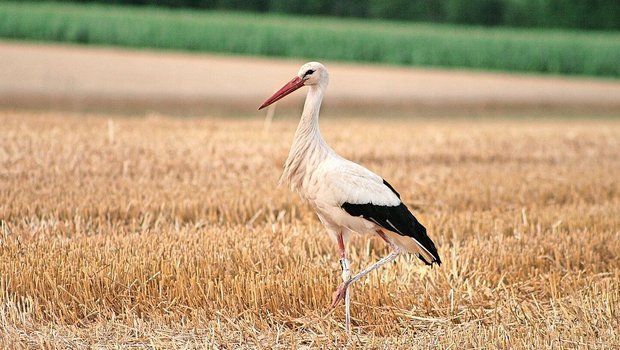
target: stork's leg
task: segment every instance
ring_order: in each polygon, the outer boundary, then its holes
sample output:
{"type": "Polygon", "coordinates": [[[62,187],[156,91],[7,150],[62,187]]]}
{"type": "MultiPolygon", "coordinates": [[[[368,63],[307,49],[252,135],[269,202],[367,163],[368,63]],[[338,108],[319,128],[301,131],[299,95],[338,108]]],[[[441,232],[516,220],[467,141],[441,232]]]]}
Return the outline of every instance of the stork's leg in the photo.
{"type": "MultiPolygon", "coordinates": [[[[346,252],[343,237],[341,232],[337,237],[338,242],[338,246],[340,255],[340,262],[342,270],[342,274],[343,284],[347,283],[350,279],[350,264],[346,256],[346,252]]],[[[346,329],[347,333],[350,333],[350,291],[346,290],[344,291],[345,307],[345,321],[346,329]]],[[[334,295],[335,299],[340,290],[340,286],[338,290],[334,295]]]]}
{"type": "Polygon", "coordinates": [[[334,295],[332,307],[335,307],[342,299],[346,297],[348,288],[350,284],[358,280],[379,267],[396,259],[401,252],[399,248],[390,241],[387,238],[383,232],[379,230],[377,232],[380,237],[389,244],[392,249],[391,253],[368,267],[340,285],[337,291],[334,295]]]}

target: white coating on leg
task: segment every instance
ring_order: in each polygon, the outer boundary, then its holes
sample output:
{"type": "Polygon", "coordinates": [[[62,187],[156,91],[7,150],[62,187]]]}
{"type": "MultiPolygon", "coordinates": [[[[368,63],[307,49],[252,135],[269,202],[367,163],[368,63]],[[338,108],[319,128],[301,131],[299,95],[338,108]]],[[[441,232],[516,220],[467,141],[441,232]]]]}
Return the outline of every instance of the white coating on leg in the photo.
{"type": "Polygon", "coordinates": [[[362,277],[385,264],[390,262],[397,258],[400,253],[400,249],[396,248],[395,250],[391,252],[391,253],[365,269],[351,278],[349,284],[350,284],[358,280],[362,277]]]}
{"type": "MultiPolygon", "coordinates": [[[[350,334],[350,293],[348,287],[345,291],[345,323],[347,334],[351,335],[350,334]]],[[[349,281],[351,277],[350,272],[350,264],[348,259],[344,258],[340,260],[342,270],[342,274],[343,282],[349,281]]]]}
{"type": "Polygon", "coordinates": [[[348,287],[345,293],[345,321],[346,331],[349,336],[350,336],[350,322],[351,324],[350,317],[351,319],[350,312],[350,290],[348,287]]]}

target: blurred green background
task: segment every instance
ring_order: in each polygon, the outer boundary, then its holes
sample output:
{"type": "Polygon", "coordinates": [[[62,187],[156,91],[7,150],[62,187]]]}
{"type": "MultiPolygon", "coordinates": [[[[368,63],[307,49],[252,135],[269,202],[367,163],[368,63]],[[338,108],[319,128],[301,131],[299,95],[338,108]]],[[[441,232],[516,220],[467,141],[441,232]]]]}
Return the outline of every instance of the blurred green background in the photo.
{"type": "Polygon", "coordinates": [[[555,27],[585,29],[620,29],[620,1],[616,0],[407,0],[77,0],[76,3],[99,2],[99,3],[133,5],[149,5],[211,9],[286,13],[293,14],[350,17],[406,20],[464,24],[521,26],[526,27],[555,27]]]}
{"type": "Polygon", "coordinates": [[[372,0],[352,1],[214,0],[114,0],[97,3],[90,1],[60,2],[39,1],[25,2],[0,1],[0,37],[13,39],[197,51],[341,61],[381,63],[414,66],[425,66],[594,76],[620,78],[620,4],[619,0],[480,0],[464,1],[448,0],[384,1],[372,0]]]}

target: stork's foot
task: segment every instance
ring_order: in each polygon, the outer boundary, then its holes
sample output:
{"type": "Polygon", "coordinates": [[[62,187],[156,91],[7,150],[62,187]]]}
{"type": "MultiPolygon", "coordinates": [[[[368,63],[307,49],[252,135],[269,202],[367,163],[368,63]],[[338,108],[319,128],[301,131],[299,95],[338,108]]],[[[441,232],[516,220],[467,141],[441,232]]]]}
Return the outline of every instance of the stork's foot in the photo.
{"type": "Polygon", "coordinates": [[[351,282],[348,281],[341,283],[338,288],[333,294],[333,300],[331,306],[331,308],[335,308],[340,302],[341,301],[345,299],[348,287],[350,283],[351,282]]]}

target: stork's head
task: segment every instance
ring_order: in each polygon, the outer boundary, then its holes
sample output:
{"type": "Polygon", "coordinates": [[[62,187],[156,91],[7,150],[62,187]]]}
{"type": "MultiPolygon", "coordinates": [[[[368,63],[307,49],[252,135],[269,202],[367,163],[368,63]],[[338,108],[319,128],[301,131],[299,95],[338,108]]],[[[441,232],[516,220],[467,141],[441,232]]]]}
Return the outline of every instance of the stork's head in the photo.
{"type": "Polygon", "coordinates": [[[297,75],[269,98],[259,107],[259,110],[268,106],[283,98],[287,95],[300,88],[307,85],[311,86],[315,85],[324,88],[326,87],[329,81],[329,76],[325,66],[318,62],[308,62],[301,67],[297,75]]]}

